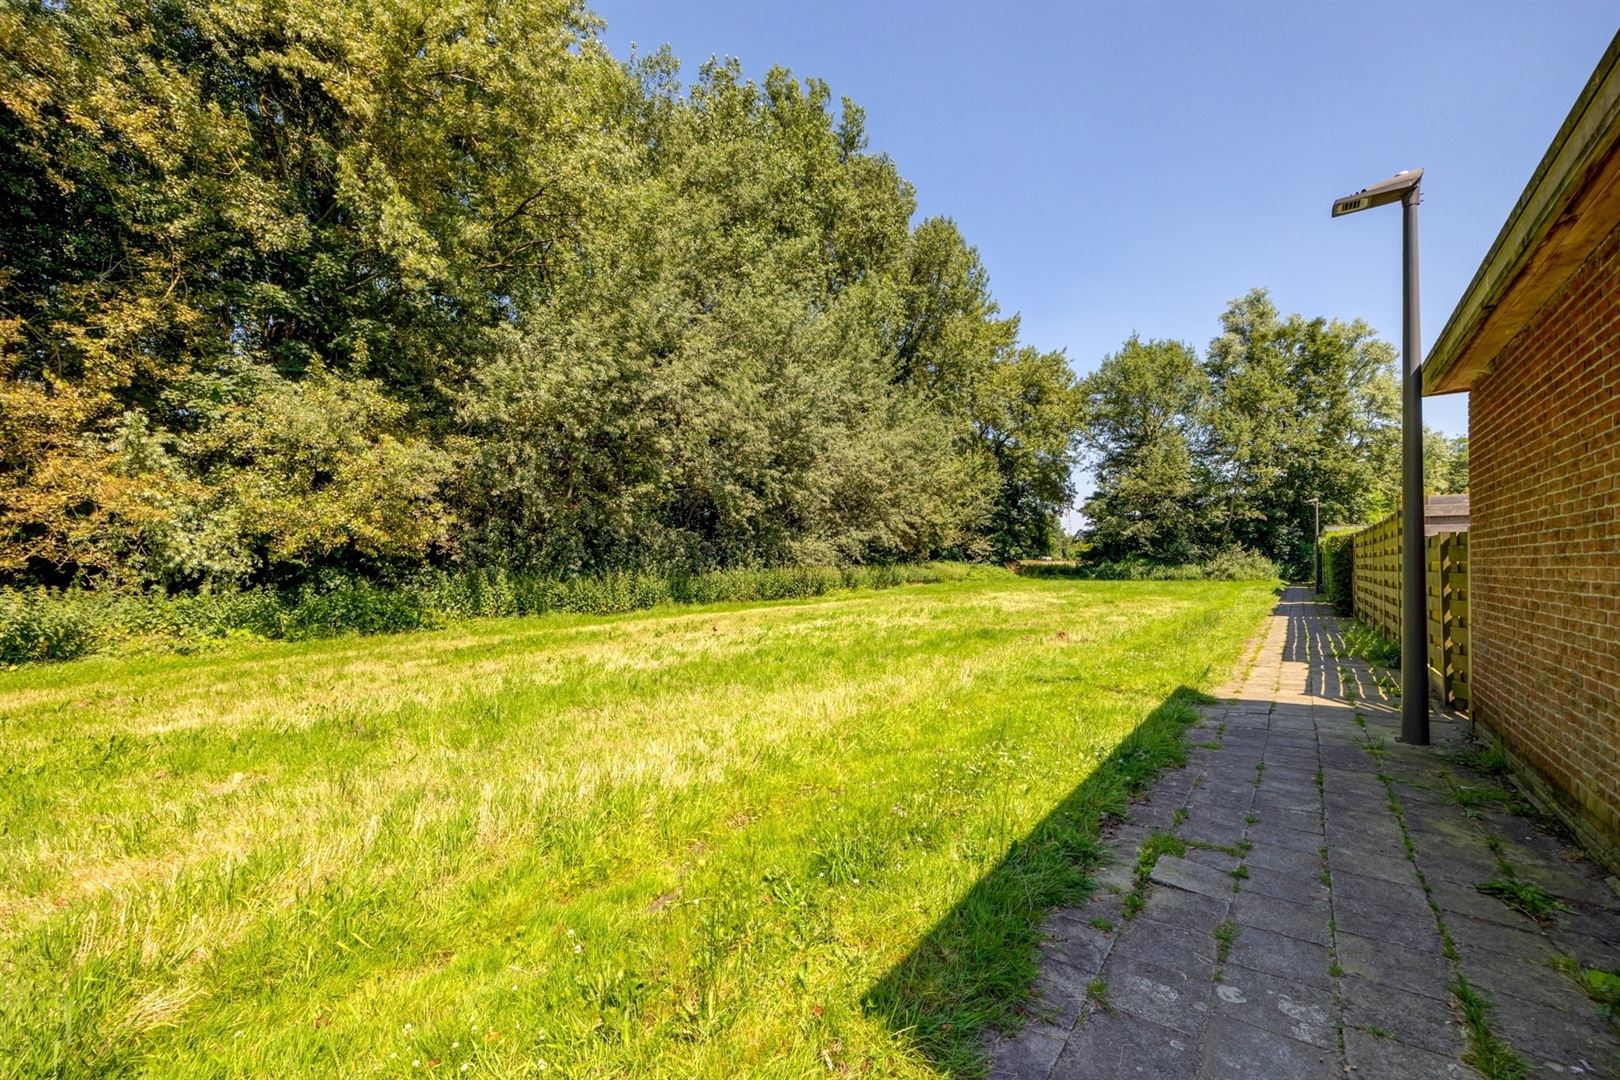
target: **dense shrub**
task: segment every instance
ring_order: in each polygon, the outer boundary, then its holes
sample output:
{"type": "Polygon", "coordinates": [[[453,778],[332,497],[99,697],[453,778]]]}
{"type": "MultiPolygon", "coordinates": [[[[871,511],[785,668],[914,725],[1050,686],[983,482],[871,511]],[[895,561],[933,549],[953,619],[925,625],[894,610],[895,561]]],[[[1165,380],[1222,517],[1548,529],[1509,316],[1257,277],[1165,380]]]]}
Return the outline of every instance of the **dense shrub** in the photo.
{"type": "Polygon", "coordinates": [[[1346,616],[1353,614],[1354,562],[1354,531],[1341,531],[1325,535],[1321,541],[1322,577],[1327,597],[1339,615],[1346,616]]]}
{"type": "Polygon", "coordinates": [[[91,651],[97,638],[94,608],[77,596],[54,594],[42,588],[0,595],[0,662],[11,664],[35,661],[56,661],[72,659],[91,651]]]}
{"type": "Polygon", "coordinates": [[[1257,553],[1234,548],[1217,554],[1201,562],[1174,564],[1157,563],[1145,560],[1123,560],[1088,562],[1028,561],[1016,564],[1015,570],[1022,577],[1061,577],[1098,580],[1279,580],[1282,572],[1275,562],[1257,553]]]}
{"type": "Polygon", "coordinates": [[[814,597],[839,589],[877,589],[1006,573],[998,568],[945,563],[899,565],[738,569],[670,577],[626,573],[559,579],[513,573],[499,568],[477,568],[454,572],[425,572],[407,580],[387,584],[338,575],[283,593],[263,589],[179,595],[73,589],[0,591],[0,664],[66,660],[116,648],[163,647],[187,651],[239,636],[295,640],[346,634],[380,634],[426,628],[468,618],[569,613],[603,615],[642,610],[664,603],[760,602],[814,597]]]}

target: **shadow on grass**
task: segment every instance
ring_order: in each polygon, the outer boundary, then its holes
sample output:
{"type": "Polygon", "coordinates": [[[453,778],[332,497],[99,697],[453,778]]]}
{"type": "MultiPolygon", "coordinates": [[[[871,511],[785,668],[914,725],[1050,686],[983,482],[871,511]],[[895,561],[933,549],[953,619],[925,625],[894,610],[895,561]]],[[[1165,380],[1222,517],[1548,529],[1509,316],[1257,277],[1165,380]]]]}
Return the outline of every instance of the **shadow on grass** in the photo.
{"type": "Polygon", "coordinates": [[[1110,754],[1024,837],[1013,844],[995,868],[979,880],[913,949],[868,990],[864,1008],[900,1033],[944,1076],[965,1078],[985,1075],[985,1038],[991,1030],[1014,1030],[1024,1023],[1039,960],[1038,947],[1049,909],[1080,904],[1093,889],[1088,873],[1102,861],[1101,827],[1108,818],[1122,816],[1130,799],[1166,768],[1186,764],[1185,729],[1198,718],[1195,706],[1215,700],[1188,687],[1180,687],[1147,715],[1110,754]]]}

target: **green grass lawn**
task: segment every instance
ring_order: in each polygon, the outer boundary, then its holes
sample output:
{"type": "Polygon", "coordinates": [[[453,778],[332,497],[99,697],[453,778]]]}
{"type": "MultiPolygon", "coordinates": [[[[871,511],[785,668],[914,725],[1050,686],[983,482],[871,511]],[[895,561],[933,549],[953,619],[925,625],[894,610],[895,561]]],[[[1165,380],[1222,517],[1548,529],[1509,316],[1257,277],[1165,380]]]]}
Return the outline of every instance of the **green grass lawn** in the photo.
{"type": "Polygon", "coordinates": [[[1098,817],[1177,749],[1191,691],[1223,680],[1274,598],[1260,583],[1035,581],[998,576],[800,602],[661,609],[617,617],[486,620],[428,633],[290,644],[236,644],[206,655],[99,659],[0,674],[0,1074],[599,1076],[973,1075],[985,1025],[1017,1024],[1043,909],[1083,891],[1098,817]]]}

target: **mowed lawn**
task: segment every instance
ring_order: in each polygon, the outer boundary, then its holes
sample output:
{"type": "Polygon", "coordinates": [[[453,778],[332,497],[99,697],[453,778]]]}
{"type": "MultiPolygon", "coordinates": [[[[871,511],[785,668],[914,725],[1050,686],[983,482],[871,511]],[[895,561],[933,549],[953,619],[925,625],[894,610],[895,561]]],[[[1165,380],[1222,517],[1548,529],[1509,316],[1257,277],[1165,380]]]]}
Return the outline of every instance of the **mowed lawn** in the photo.
{"type": "Polygon", "coordinates": [[[659,609],[625,616],[486,620],[429,633],[291,644],[235,644],[205,655],[100,659],[0,673],[0,1074],[220,1076],[959,1076],[975,1074],[984,1025],[1016,1023],[1042,909],[1081,890],[1098,816],[1122,798],[1124,784],[1173,754],[1190,693],[1227,677],[1275,596],[1266,583],[1044,581],[989,575],[964,581],[771,604],[659,609]]]}

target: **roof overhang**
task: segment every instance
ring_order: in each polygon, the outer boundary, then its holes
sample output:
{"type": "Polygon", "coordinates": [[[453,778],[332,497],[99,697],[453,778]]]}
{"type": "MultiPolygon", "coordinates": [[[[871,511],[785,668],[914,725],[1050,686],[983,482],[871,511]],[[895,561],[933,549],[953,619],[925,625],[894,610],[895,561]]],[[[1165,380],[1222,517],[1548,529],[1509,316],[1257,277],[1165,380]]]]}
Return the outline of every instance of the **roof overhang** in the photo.
{"type": "Polygon", "coordinates": [[[1438,394],[1465,391],[1486,372],[1497,355],[1535,316],[1620,221],[1620,35],[1616,34],[1557,134],[1423,364],[1423,393],[1438,394]]]}

